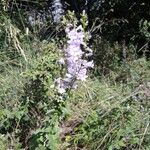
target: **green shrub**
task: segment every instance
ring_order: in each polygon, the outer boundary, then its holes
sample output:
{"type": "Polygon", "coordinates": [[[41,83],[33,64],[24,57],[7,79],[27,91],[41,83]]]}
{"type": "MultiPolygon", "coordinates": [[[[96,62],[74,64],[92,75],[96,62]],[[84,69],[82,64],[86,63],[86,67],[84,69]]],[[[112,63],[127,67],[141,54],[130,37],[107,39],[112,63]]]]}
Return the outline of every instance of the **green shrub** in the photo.
{"type": "MultiPolygon", "coordinates": [[[[150,63],[144,59],[136,59],[135,47],[132,45],[127,46],[109,42],[103,39],[97,34],[93,39],[93,43],[95,66],[94,72],[91,73],[91,77],[87,81],[78,83],[78,88],[70,91],[62,96],[57,91],[55,87],[55,79],[64,75],[66,70],[62,66],[58,64],[58,59],[63,55],[61,49],[64,48],[65,38],[61,35],[57,35],[49,40],[41,40],[29,31],[19,30],[16,23],[12,21],[7,13],[3,13],[0,17],[0,85],[0,149],[14,149],[19,150],[24,149],[39,150],[84,149],[93,150],[97,149],[120,150],[128,149],[135,150],[150,150],[150,128],[149,123],[150,117],[149,113],[150,107],[150,85],[149,81],[150,77],[150,63]],[[122,48],[126,49],[125,57],[121,58],[123,52],[122,48]]],[[[148,38],[148,21],[143,24],[141,22],[141,34],[148,38]]],[[[68,21],[77,22],[73,12],[67,16],[70,20],[64,20],[62,30],[68,21]]],[[[85,29],[87,28],[87,16],[82,14],[81,21],[85,29]]],[[[58,32],[61,31],[59,27],[58,32]]]]}

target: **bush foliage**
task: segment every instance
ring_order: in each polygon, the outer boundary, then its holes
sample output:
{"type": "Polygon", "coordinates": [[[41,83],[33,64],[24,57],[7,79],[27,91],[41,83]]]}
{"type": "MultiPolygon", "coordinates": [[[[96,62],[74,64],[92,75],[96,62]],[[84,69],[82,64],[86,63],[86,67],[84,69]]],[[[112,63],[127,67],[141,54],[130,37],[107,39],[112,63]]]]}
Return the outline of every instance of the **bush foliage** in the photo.
{"type": "MultiPolygon", "coordinates": [[[[127,1],[123,0],[119,1],[106,1],[93,0],[86,3],[82,0],[74,1],[65,1],[68,5],[63,9],[72,10],[65,14],[61,22],[58,24],[53,23],[50,17],[45,25],[39,26],[38,21],[35,26],[29,26],[26,19],[26,10],[21,8],[18,1],[13,0],[9,2],[16,7],[10,11],[9,3],[4,0],[0,3],[0,83],[0,150],[12,149],[13,150],[75,150],[79,149],[88,150],[150,150],[150,74],[149,51],[149,39],[150,41],[149,29],[150,25],[149,20],[149,1],[127,1]],[[89,77],[85,82],[77,81],[77,88],[68,90],[65,94],[60,94],[57,89],[56,79],[65,75],[67,69],[57,61],[64,56],[63,50],[67,45],[67,39],[65,33],[66,24],[73,24],[82,25],[88,39],[90,33],[92,35],[89,43],[85,40],[87,44],[93,51],[94,68],[88,71],[89,77]],[[81,12],[85,9],[85,12],[81,12]]],[[[33,5],[34,1],[30,1],[28,7],[38,11],[45,7],[47,1],[37,2],[33,5]]],[[[27,4],[24,0],[19,3],[27,4]]]]}

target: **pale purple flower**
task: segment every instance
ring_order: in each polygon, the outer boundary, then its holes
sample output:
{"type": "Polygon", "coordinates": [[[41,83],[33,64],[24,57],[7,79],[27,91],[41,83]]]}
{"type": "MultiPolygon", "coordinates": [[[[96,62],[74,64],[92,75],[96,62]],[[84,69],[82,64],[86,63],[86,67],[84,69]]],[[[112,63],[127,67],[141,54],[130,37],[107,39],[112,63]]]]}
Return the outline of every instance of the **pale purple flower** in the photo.
{"type": "Polygon", "coordinates": [[[58,61],[59,64],[61,65],[65,65],[65,61],[64,58],[60,58],[58,61]]]}
{"type": "MultiPolygon", "coordinates": [[[[66,74],[63,79],[59,78],[56,80],[58,92],[62,94],[66,92],[67,89],[77,87],[75,83],[75,80],[78,80],[85,81],[88,76],[87,75],[87,69],[89,68],[93,68],[94,66],[94,65],[93,61],[88,61],[82,58],[85,56],[87,57],[92,55],[92,51],[91,49],[87,47],[86,43],[84,42],[84,38],[85,38],[82,26],[79,26],[76,28],[71,25],[70,25],[65,29],[68,39],[67,43],[68,45],[66,49],[64,49],[64,51],[66,62],[66,74]],[[87,52],[88,53],[83,52],[81,48],[81,44],[82,45],[86,48],[87,52]]],[[[63,64],[64,61],[61,59],[58,61],[63,64]]]]}
{"type": "Polygon", "coordinates": [[[77,75],[77,79],[83,81],[85,81],[88,76],[86,75],[87,73],[87,68],[81,68],[78,73],[77,75]]]}
{"type": "Polygon", "coordinates": [[[86,62],[88,61],[84,60],[83,64],[85,68],[93,68],[94,66],[94,65],[93,61],[86,62]]]}

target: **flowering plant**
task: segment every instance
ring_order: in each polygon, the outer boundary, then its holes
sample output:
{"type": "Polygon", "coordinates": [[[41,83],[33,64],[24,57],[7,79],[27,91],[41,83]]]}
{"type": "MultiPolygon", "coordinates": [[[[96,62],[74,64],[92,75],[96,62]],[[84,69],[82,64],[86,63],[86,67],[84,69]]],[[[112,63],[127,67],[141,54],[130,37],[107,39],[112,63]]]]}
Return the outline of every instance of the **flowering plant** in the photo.
{"type": "Polygon", "coordinates": [[[59,78],[56,80],[57,84],[57,88],[59,93],[65,93],[67,89],[74,88],[76,88],[77,87],[75,83],[76,79],[77,80],[85,81],[88,76],[87,75],[87,69],[89,68],[93,68],[94,66],[93,61],[89,61],[85,58],[87,58],[92,55],[92,50],[86,46],[86,42],[84,42],[85,35],[83,29],[81,25],[77,27],[72,26],[74,25],[69,24],[66,28],[66,30],[65,31],[68,39],[67,44],[68,44],[66,49],[63,50],[64,52],[65,59],[62,59],[62,58],[58,61],[62,64],[66,64],[67,70],[66,68],[66,73],[64,77],[65,78],[59,78]],[[86,51],[84,53],[83,51],[81,47],[81,46],[85,48],[86,51]]]}

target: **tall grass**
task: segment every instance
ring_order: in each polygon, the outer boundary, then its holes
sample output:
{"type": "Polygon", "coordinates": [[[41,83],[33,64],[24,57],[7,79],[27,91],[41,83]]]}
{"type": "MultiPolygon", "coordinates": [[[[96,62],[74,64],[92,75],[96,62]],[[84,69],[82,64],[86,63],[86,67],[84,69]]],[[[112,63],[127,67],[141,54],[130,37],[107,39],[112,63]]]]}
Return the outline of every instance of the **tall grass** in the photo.
{"type": "MultiPolygon", "coordinates": [[[[67,130],[68,128],[72,128],[72,130],[65,134],[67,135],[65,139],[66,142],[69,142],[70,149],[99,149],[103,150],[108,149],[135,149],[133,150],[141,149],[145,150],[149,149],[150,144],[149,141],[149,130],[150,132],[149,121],[150,117],[149,112],[150,107],[149,98],[149,88],[150,90],[149,82],[150,72],[149,67],[149,63],[143,59],[130,63],[130,71],[128,72],[129,76],[126,83],[119,83],[114,80],[121,72],[114,72],[110,74],[107,78],[102,78],[100,81],[96,79],[90,80],[85,84],[81,86],[78,90],[74,92],[71,98],[71,106],[72,113],[68,120],[69,123],[63,126],[63,130],[67,130]],[[140,75],[143,74],[144,76],[140,75]]],[[[121,69],[124,70],[124,68],[121,69]]]]}
{"type": "MultiPolygon", "coordinates": [[[[64,72],[57,61],[61,55],[62,43],[66,40],[62,36],[57,34],[49,40],[41,40],[33,32],[20,29],[9,17],[10,16],[4,13],[0,18],[0,106],[0,150],[12,149],[15,150],[27,149],[34,150],[47,150],[66,149],[75,150],[79,149],[96,150],[150,150],[150,127],[149,123],[150,119],[150,63],[143,58],[134,60],[129,58],[124,63],[120,62],[118,53],[121,49],[119,44],[110,45],[106,42],[96,40],[93,46],[95,50],[95,59],[96,64],[95,69],[91,74],[91,77],[86,82],[78,83],[78,88],[72,91],[66,96],[64,102],[54,87],[54,80],[64,72]],[[101,59],[104,55],[105,57],[101,59]]],[[[129,53],[132,50],[128,49],[129,53]]]]}

